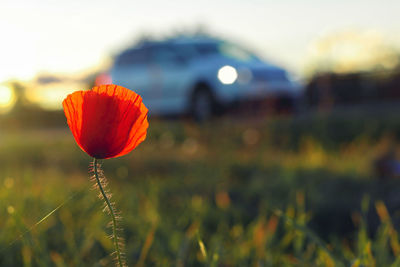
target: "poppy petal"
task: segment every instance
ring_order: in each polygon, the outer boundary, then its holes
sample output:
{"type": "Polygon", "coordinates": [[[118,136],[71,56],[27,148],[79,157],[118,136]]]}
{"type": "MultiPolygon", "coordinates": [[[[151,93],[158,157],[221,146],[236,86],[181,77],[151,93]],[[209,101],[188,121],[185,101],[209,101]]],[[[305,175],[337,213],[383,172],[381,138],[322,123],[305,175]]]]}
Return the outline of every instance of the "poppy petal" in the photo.
{"type": "Polygon", "coordinates": [[[91,156],[99,159],[103,159],[117,157],[127,154],[145,139],[148,126],[147,116],[148,110],[144,105],[140,96],[134,92],[121,86],[113,85],[103,85],[94,87],[91,91],[78,91],[68,96],[63,102],[64,110],[68,124],[79,146],[87,153],[91,156]]]}

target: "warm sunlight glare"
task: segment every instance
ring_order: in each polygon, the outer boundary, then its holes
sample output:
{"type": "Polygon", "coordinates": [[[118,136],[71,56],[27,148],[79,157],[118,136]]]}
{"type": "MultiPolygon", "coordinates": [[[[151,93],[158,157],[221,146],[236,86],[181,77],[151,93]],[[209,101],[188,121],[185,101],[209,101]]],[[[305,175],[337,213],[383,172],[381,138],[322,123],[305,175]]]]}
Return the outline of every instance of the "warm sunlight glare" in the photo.
{"type": "Polygon", "coordinates": [[[340,73],[363,71],[367,71],[375,69],[390,69],[394,67],[398,64],[398,60],[397,53],[379,32],[369,31],[354,31],[349,30],[330,34],[317,39],[310,45],[310,51],[308,59],[310,67],[314,70],[325,71],[332,71],[340,73]]]}
{"type": "Polygon", "coordinates": [[[45,109],[50,110],[56,110],[62,108],[61,103],[66,96],[74,91],[79,90],[85,89],[86,85],[78,83],[52,83],[50,84],[33,87],[27,92],[26,96],[28,100],[36,104],[45,109]]]}
{"type": "Polygon", "coordinates": [[[12,89],[9,87],[4,85],[0,85],[0,113],[4,113],[8,111],[12,108],[15,103],[16,99],[13,89],[12,89]]]}

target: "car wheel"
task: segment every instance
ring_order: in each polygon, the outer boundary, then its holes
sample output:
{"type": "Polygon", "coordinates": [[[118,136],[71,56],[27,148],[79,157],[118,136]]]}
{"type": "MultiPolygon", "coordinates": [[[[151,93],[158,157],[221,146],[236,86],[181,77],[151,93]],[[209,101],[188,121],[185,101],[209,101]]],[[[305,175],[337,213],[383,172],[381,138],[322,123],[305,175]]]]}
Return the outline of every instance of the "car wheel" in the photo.
{"type": "Polygon", "coordinates": [[[193,96],[192,103],[192,115],[195,120],[199,122],[202,122],[208,120],[213,116],[214,112],[214,101],[213,97],[211,93],[208,89],[200,89],[195,92],[193,96]]]}

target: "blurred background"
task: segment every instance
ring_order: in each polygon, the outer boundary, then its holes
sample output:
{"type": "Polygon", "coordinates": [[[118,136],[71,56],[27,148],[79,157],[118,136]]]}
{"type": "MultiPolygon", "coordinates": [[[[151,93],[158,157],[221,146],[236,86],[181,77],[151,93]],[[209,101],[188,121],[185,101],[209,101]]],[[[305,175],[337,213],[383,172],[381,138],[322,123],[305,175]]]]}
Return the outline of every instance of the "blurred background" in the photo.
{"type": "Polygon", "coordinates": [[[96,84],[115,83],[137,91],[150,111],[150,126],[147,140],[128,156],[103,162],[116,205],[122,212],[128,265],[141,266],[397,266],[400,262],[400,244],[397,231],[400,224],[400,115],[400,26],[398,1],[258,1],[150,1],[138,3],[130,1],[3,1],[0,10],[0,197],[0,266],[110,266],[113,243],[106,236],[107,215],[101,212],[101,203],[90,188],[88,165],[91,159],[76,145],[66,123],[61,102],[70,92],[89,89],[96,84]],[[33,226],[61,203],[60,208],[40,224],[33,226]]]}

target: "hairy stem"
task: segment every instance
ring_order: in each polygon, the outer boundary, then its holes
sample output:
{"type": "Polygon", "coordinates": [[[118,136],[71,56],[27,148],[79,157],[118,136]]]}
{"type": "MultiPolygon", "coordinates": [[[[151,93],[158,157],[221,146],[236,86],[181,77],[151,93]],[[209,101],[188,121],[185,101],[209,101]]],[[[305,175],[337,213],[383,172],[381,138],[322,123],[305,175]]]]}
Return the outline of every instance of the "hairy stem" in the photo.
{"type": "Polygon", "coordinates": [[[99,178],[97,162],[97,158],[94,158],[93,163],[93,168],[96,181],[99,188],[108,208],[110,212],[112,219],[113,236],[115,249],[116,249],[116,253],[119,266],[122,267],[124,266],[123,261],[121,256],[121,252],[118,240],[117,231],[117,225],[115,212],[111,203],[107,195],[104,190],[101,182],[99,178]]]}

